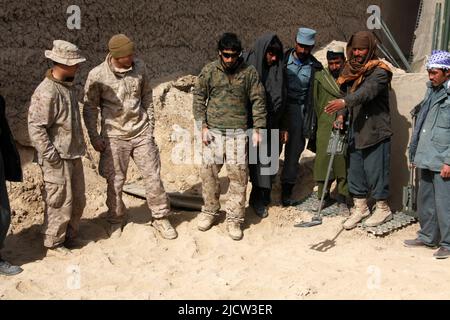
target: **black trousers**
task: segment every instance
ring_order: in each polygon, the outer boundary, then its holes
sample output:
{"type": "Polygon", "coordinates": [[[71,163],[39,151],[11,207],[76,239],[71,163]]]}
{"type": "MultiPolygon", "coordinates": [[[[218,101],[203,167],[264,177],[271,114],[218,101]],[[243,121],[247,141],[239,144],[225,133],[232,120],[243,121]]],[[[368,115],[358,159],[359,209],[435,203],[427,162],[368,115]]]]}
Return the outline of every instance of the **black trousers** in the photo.
{"type": "Polygon", "coordinates": [[[263,188],[256,185],[252,185],[252,190],[250,194],[249,204],[252,206],[258,207],[267,206],[270,204],[271,200],[271,189],[267,188],[263,188]]]}
{"type": "Polygon", "coordinates": [[[0,151],[0,249],[2,249],[4,244],[5,239],[10,225],[11,219],[11,214],[10,205],[7,192],[5,176],[4,169],[3,157],[0,151]]]}
{"type": "Polygon", "coordinates": [[[390,138],[370,147],[363,149],[356,149],[352,140],[349,146],[349,163],[348,180],[349,192],[353,197],[360,198],[365,198],[370,194],[373,199],[378,200],[386,200],[389,196],[390,162],[390,149],[391,141],[390,138]]]}

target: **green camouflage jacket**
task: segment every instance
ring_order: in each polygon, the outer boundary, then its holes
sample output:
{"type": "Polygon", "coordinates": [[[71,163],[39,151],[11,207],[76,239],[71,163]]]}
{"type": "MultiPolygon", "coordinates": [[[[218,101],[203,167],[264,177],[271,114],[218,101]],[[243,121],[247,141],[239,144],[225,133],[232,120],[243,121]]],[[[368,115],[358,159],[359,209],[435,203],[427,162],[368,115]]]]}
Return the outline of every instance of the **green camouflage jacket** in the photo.
{"type": "Polygon", "coordinates": [[[259,79],[258,73],[254,67],[245,63],[241,64],[236,72],[231,76],[225,73],[219,59],[206,65],[201,71],[194,89],[193,113],[196,121],[201,121],[203,127],[218,129],[222,131],[229,129],[247,129],[249,113],[251,111],[254,124],[254,128],[266,128],[266,110],[265,93],[264,88],[259,79]]]}

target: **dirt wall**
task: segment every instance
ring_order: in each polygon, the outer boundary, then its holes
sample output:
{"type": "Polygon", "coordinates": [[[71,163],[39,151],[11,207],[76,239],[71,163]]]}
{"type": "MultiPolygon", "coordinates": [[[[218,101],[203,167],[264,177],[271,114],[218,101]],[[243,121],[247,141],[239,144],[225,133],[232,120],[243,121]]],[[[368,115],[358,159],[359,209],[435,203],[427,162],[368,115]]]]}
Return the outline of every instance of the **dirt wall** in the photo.
{"type": "Polygon", "coordinates": [[[30,0],[17,2],[0,0],[0,41],[2,48],[0,52],[0,92],[7,100],[7,114],[17,141],[25,145],[29,144],[26,126],[27,107],[31,95],[49,66],[43,54],[45,49],[51,49],[53,39],[62,39],[74,42],[83,50],[89,61],[82,66],[78,81],[80,89],[89,70],[104,59],[108,39],[114,34],[120,32],[128,34],[137,44],[138,53],[147,63],[151,73],[155,79],[173,80],[175,75],[190,74],[197,74],[203,64],[214,58],[217,38],[225,31],[233,31],[240,35],[245,47],[250,46],[258,35],[266,31],[273,31],[279,34],[283,42],[288,46],[293,42],[296,31],[299,26],[308,26],[319,30],[317,40],[319,47],[333,39],[344,40],[355,31],[365,28],[367,15],[366,10],[369,4],[375,4],[379,1],[344,1],[330,0],[326,1],[310,0],[299,2],[284,0],[275,1],[259,0],[242,1],[192,0],[187,1],[165,0],[104,1],[82,0],[68,1],[30,0]],[[66,26],[69,16],[66,12],[69,5],[79,5],[81,12],[81,30],[71,30],[66,26]]]}

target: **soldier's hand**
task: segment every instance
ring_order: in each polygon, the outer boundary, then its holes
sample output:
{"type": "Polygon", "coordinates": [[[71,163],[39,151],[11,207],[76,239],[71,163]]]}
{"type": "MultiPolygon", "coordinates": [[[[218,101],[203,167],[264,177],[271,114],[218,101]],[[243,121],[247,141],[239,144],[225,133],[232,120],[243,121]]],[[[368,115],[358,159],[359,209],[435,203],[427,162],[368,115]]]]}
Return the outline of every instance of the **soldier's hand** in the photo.
{"type": "Polygon", "coordinates": [[[447,179],[450,178],[450,166],[446,164],[444,164],[441,170],[441,176],[443,179],[447,179]]]}
{"type": "Polygon", "coordinates": [[[202,131],[202,141],[205,146],[209,145],[211,142],[212,138],[208,128],[203,128],[202,131]]]}
{"type": "Polygon", "coordinates": [[[60,168],[62,165],[62,160],[58,152],[55,152],[51,158],[52,159],[47,159],[47,161],[52,167],[56,168],[60,168]]]}
{"type": "Polygon", "coordinates": [[[258,130],[253,130],[252,139],[253,147],[254,147],[258,146],[261,142],[262,141],[262,137],[258,130]]]}
{"type": "Polygon", "coordinates": [[[336,100],[329,101],[328,105],[325,108],[325,112],[329,114],[332,114],[343,109],[344,109],[346,104],[344,99],[334,99],[336,100]]]}
{"type": "Polygon", "coordinates": [[[93,143],[93,148],[98,152],[103,152],[106,148],[106,144],[103,138],[97,138],[93,143]]]}
{"type": "Polygon", "coordinates": [[[287,143],[289,138],[289,134],[287,130],[282,130],[280,133],[280,140],[282,144],[286,144],[287,143]]]}

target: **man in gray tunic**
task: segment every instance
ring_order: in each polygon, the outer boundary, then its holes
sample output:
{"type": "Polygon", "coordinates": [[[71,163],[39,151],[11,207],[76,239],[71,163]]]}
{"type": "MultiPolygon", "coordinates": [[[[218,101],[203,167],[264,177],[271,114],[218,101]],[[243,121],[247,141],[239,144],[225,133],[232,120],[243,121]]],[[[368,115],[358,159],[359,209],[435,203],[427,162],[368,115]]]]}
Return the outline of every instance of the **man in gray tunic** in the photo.
{"type": "Polygon", "coordinates": [[[443,51],[434,51],[428,62],[427,67],[430,81],[426,95],[420,106],[420,110],[417,116],[417,120],[410,147],[410,164],[420,169],[420,177],[418,197],[418,212],[420,227],[417,238],[412,240],[405,240],[404,244],[409,247],[426,247],[431,248],[440,247],[438,251],[433,254],[436,259],[444,259],[450,257],[450,87],[450,53],[443,51]]]}

